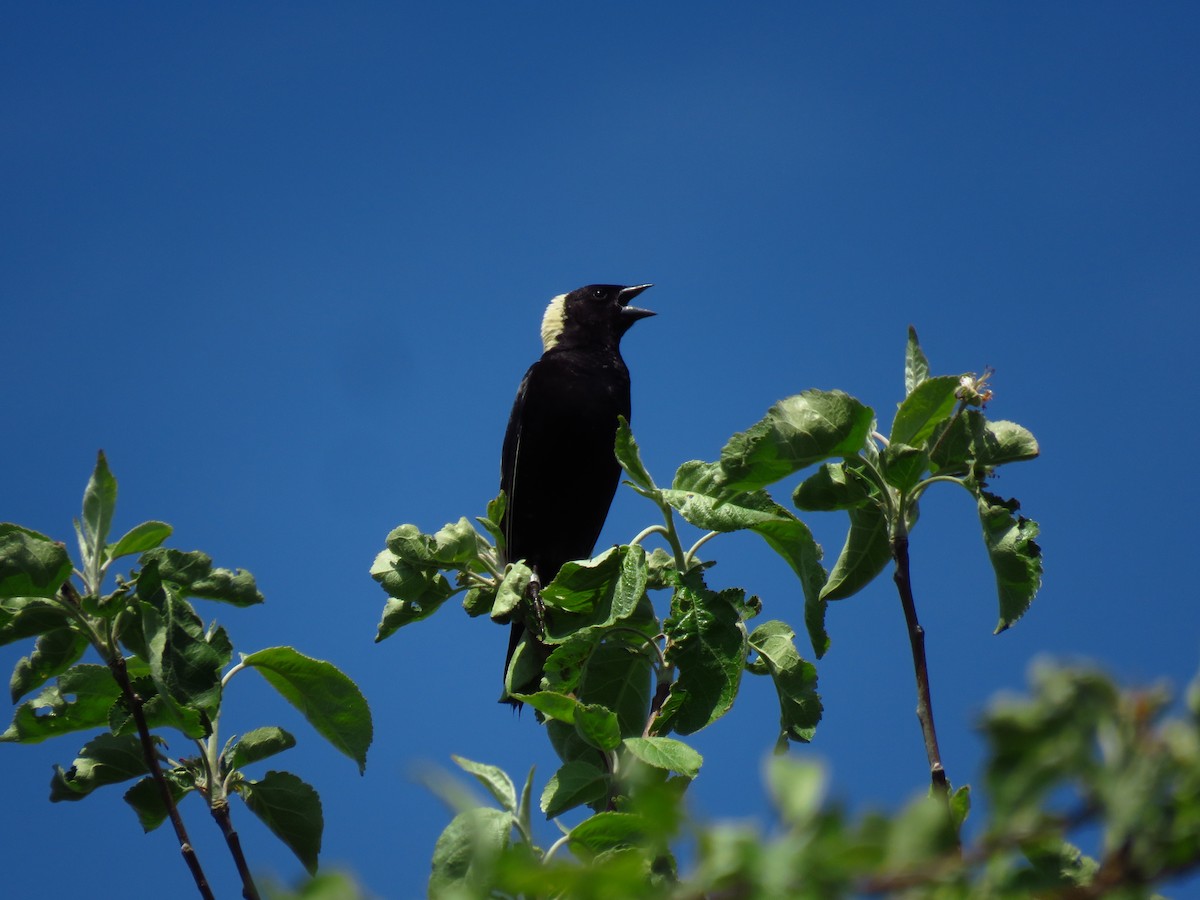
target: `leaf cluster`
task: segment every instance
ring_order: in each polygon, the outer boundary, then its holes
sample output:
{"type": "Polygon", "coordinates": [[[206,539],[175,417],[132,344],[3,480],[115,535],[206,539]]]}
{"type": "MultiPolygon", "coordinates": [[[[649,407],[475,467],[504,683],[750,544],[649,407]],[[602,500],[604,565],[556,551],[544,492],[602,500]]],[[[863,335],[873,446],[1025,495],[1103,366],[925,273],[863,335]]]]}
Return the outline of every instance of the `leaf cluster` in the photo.
{"type": "Polygon", "coordinates": [[[770,833],[744,823],[696,824],[683,811],[683,794],[665,784],[640,796],[635,814],[605,811],[563,832],[563,838],[547,851],[536,845],[528,830],[529,780],[518,803],[507,776],[500,769],[458,759],[458,764],[485,784],[501,807],[464,807],[437,845],[429,896],[501,896],[593,898],[827,898],[873,896],[935,897],[944,900],[1042,898],[1156,897],[1152,885],[1200,868],[1200,679],[1189,689],[1186,714],[1166,717],[1170,697],[1164,689],[1122,691],[1097,669],[1043,665],[1034,668],[1029,696],[998,699],[985,713],[980,728],[988,748],[984,776],[988,819],[977,826],[975,842],[962,846],[959,836],[971,808],[970,789],[962,788],[945,803],[930,792],[891,814],[873,812],[853,817],[828,799],[828,773],[817,763],[776,754],[766,768],[767,785],[778,823],[770,833]],[[677,871],[664,848],[669,839],[685,834],[695,848],[687,871],[677,871]],[[1091,857],[1072,842],[1100,830],[1098,853],[1091,857]],[[573,860],[557,855],[563,845],[575,851],[573,860]]]}
{"type": "Polygon", "coordinates": [[[118,485],[102,452],[84,493],[82,515],[75,524],[80,559],[74,564],[64,544],[18,525],[0,524],[0,645],[35,638],[32,651],[18,662],[9,681],[15,713],[0,742],[35,743],[63,734],[103,729],[83,745],[70,767],[56,767],[49,790],[52,802],[81,800],[102,786],[134,781],[123,796],[148,832],[174,815],[174,808],[187,794],[198,793],[224,828],[228,821],[228,795],[235,794],[315,872],[322,830],[321,804],[315,789],[290,772],[272,771],[255,780],[244,769],[293,747],[296,738],[277,726],[260,727],[218,744],[218,724],[228,679],[243,669],[255,669],[327,739],[363,768],[372,730],[369,709],[354,683],[331,664],[305,656],[288,646],[264,649],[233,662],[234,647],[223,625],[204,623],[191,600],[199,598],[243,607],[264,602],[251,573],[214,567],[209,555],[163,547],[173,529],[158,520],[142,523],[110,542],[118,485]],[[172,729],[196,749],[195,755],[171,757],[158,729],[172,729]],[[106,593],[103,585],[113,563],[136,555],[136,565],[106,593]],[[90,647],[103,664],[82,661],[90,647]]]}
{"type": "Polygon", "coordinates": [[[501,523],[506,499],[498,496],[474,525],[464,517],[428,535],[410,523],[392,530],[370,573],[388,594],[376,640],[435,613],[449,598],[461,593],[467,614],[523,623],[527,635],[517,647],[506,680],[506,696],[533,706],[563,764],[543,794],[543,812],[552,817],[586,803],[597,815],[626,814],[639,792],[695,777],[678,769],[648,783],[630,775],[647,761],[633,749],[642,741],[692,735],[720,719],[735,703],[745,673],[767,677],[779,699],[780,721],[776,749],[812,740],[822,712],[815,666],[801,656],[793,629],[783,618],[753,624],[764,604],[741,587],[710,588],[700,551],[713,537],[738,530],[757,534],[783,559],[799,580],[805,630],[818,659],[830,648],[824,619],[828,602],[851,596],[878,576],[918,519],[918,500],[933,483],[954,482],[974,495],[987,550],[996,570],[1003,629],[1024,613],[1040,584],[1041,564],[1036,523],[1017,515],[1018,505],[985,490],[996,466],[1037,456],[1037,443],[1023,427],[984,417],[987,376],[934,376],[911,328],[905,358],[906,397],[898,406],[889,438],[877,432],[874,410],[841,391],[807,390],[776,403],[758,423],[728,439],[717,460],[683,462],[668,487],[659,487],[644,464],[626,421],[620,422],[614,451],[632,489],[657,506],[662,522],[591,560],[566,563],[550,585],[537,586],[523,560],[506,560],[501,523]],[[802,511],[844,511],[849,519],[845,545],[829,573],[807,525],[773,498],[766,488],[806,469],[814,470],[792,491],[792,502],[802,511]],[[678,518],[703,534],[688,547],[681,539],[678,518]],[[666,545],[647,553],[643,542],[656,535],[666,545]],[[513,685],[541,684],[536,693],[513,693],[513,685]],[[650,598],[658,590],[670,595],[660,610],[650,598]]]}

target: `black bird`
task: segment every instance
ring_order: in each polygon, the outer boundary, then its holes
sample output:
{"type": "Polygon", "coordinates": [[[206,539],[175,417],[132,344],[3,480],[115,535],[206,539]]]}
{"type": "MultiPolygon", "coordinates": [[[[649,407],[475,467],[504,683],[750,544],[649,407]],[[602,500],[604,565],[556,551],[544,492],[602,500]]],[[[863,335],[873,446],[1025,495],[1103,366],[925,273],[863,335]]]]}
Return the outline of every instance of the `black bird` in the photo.
{"type": "MultiPolygon", "coordinates": [[[[634,286],[590,285],[552,299],[544,315],[541,328],[544,352],[525,374],[517,393],[504,439],[501,466],[501,487],[508,498],[503,523],[508,561],[526,560],[542,586],[550,582],[566,561],[589,558],[602,528],[619,481],[620,467],[613,453],[619,416],[631,417],[630,376],[619,351],[620,339],[636,321],[655,313],[628,304],[651,284],[634,286]]],[[[508,669],[527,629],[521,610],[514,617],[505,666],[505,690],[501,700],[519,707],[507,690],[537,690],[541,664],[549,651],[536,640],[536,626],[530,636],[538,657],[532,670],[514,684],[508,669]]]]}

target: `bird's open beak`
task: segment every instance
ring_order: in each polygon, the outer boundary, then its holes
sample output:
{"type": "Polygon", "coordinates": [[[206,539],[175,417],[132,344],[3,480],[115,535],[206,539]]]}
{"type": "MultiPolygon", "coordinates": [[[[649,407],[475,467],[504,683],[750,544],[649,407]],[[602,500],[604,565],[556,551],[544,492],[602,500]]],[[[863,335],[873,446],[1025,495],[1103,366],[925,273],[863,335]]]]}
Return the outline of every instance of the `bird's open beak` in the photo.
{"type": "Polygon", "coordinates": [[[653,286],[651,283],[634,286],[626,287],[618,293],[618,302],[623,308],[621,316],[631,321],[655,315],[653,311],[628,305],[631,301],[645,290],[653,286]]]}

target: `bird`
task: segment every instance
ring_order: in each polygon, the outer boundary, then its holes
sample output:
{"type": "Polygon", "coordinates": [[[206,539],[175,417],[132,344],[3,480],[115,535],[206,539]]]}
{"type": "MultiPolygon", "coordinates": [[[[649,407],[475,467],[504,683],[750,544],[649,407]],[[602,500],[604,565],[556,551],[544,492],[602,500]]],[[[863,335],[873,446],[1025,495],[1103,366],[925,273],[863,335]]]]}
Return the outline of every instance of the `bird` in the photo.
{"type": "MultiPolygon", "coordinates": [[[[535,573],[534,604],[539,603],[538,586],[549,584],[567,561],[590,558],[606,518],[619,481],[620,467],[614,452],[619,416],[629,420],[631,412],[630,374],[620,352],[620,340],[636,321],[656,314],[629,303],[652,285],[592,284],[552,298],[540,324],[543,352],[527,371],[518,388],[503,441],[500,484],[507,501],[500,527],[505,539],[505,559],[511,562],[523,560],[535,573]]],[[[500,701],[519,709],[521,704],[509,693],[536,690],[549,649],[538,640],[538,625],[529,622],[524,606],[514,613],[504,671],[505,687],[500,701]],[[524,678],[509,669],[525,636],[536,655],[530,668],[520,665],[524,678]]]]}

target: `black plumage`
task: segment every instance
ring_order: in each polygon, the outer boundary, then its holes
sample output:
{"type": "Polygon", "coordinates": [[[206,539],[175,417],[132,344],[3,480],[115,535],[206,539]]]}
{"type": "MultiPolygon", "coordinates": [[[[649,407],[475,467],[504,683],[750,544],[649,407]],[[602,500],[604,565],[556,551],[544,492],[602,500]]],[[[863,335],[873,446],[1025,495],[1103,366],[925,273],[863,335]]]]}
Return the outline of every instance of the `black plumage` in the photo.
{"type": "MultiPolygon", "coordinates": [[[[619,416],[631,417],[630,376],[619,350],[620,340],[633,323],[654,313],[628,304],[649,286],[590,285],[552,299],[542,322],[543,354],[527,371],[518,390],[504,439],[500,483],[508,499],[503,525],[509,561],[525,560],[543,586],[551,581],[566,561],[589,558],[597,541],[619,481],[620,467],[613,453],[619,416]]],[[[525,606],[515,614],[505,665],[506,689],[502,699],[508,701],[509,665],[526,630],[525,606]]],[[[547,649],[536,641],[536,627],[531,647],[543,661],[547,649]]],[[[515,691],[536,690],[536,681],[510,685],[515,691]]]]}

